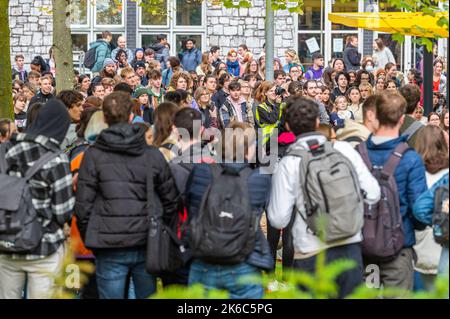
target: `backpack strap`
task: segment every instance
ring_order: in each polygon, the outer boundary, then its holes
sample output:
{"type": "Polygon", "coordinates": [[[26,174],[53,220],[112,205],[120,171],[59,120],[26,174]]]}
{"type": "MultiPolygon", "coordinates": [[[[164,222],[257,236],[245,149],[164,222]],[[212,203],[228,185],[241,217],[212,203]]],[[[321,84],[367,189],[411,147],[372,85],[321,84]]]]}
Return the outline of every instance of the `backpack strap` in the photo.
{"type": "Polygon", "coordinates": [[[50,151],[46,153],[29,168],[26,173],[24,178],[28,181],[29,180],[47,163],[62,154],[63,152],[61,149],[60,151],[54,152],[50,151]]]}
{"type": "Polygon", "coordinates": [[[364,141],[361,137],[355,136],[352,136],[345,138],[343,141],[351,143],[352,142],[362,143],[364,141]]]}
{"type": "Polygon", "coordinates": [[[361,142],[356,148],[368,169],[371,171],[373,170],[373,166],[369,157],[367,146],[366,142],[361,142]]]}
{"type": "Polygon", "coordinates": [[[384,165],[382,170],[381,172],[383,177],[387,178],[392,175],[393,175],[398,165],[403,157],[403,155],[409,148],[408,144],[404,143],[400,143],[394,150],[393,152],[387,161],[384,165]]]}
{"type": "Polygon", "coordinates": [[[408,136],[407,138],[408,142],[412,137],[418,130],[424,126],[420,121],[415,121],[403,132],[402,136],[408,136]]]}

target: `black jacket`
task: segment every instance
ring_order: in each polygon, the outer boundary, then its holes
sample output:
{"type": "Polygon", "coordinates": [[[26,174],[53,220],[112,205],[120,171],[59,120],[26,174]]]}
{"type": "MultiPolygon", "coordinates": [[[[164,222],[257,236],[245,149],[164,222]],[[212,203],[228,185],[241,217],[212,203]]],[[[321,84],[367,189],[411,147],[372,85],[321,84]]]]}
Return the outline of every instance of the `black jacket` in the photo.
{"type": "Polygon", "coordinates": [[[220,90],[213,94],[211,101],[212,100],[219,111],[221,107],[222,107],[226,100],[229,95],[230,94],[226,93],[223,89],[220,89],[220,90]]]}
{"type": "Polygon", "coordinates": [[[145,128],[127,124],[117,124],[103,131],[93,146],[86,150],[79,172],[75,211],[78,226],[86,247],[92,249],[141,247],[146,245],[148,228],[148,206],[162,205],[164,222],[172,226],[177,220],[177,204],[179,195],[169,167],[164,158],[157,148],[147,146],[145,139],[145,128]],[[147,192],[151,192],[153,199],[152,205],[147,205],[147,192]],[[147,189],[147,174],[152,177],[152,189],[147,189]]]}
{"type": "Polygon", "coordinates": [[[50,93],[51,94],[46,95],[41,92],[39,92],[31,99],[29,105],[31,106],[35,103],[43,103],[43,104],[47,103],[50,99],[54,98],[54,95],[50,93]]]}

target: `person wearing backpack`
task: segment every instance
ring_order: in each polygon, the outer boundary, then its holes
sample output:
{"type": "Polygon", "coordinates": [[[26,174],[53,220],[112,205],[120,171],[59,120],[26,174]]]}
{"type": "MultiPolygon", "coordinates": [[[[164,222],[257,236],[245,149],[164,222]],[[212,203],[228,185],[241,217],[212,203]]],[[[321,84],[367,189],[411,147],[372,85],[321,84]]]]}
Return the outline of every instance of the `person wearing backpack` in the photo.
{"type": "Polygon", "coordinates": [[[21,299],[26,278],[27,280],[27,298],[33,299],[44,298],[51,298],[55,287],[54,276],[60,271],[63,264],[65,235],[63,230],[64,224],[70,221],[75,200],[72,190],[72,177],[67,156],[60,149],[60,144],[63,140],[69,127],[71,119],[64,104],[58,100],[54,99],[46,103],[39,111],[32,125],[25,133],[13,134],[9,142],[1,145],[0,152],[0,299],[21,299]],[[16,219],[21,222],[15,226],[17,231],[11,232],[11,222],[16,219]]]}
{"type": "Polygon", "coordinates": [[[186,198],[188,205],[188,227],[185,235],[192,255],[192,262],[189,275],[189,285],[200,283],[209,289],[214,288],[228,291],[231,299],[255,299],[263,297],[263,285],[256,283],[240,283],[240,279],[250,275],[260,277],[262,270],[271,271],[274,265],[270,249],[260,227],[260,219],[269,194],[271,175],[261,173],[259,169],[253,170],[250,164],[256,151],[256,138],[254,129],[244,123],[232,122],[226,134],[222,134],[223,140],[221,153],[222,164],[200,164],[195,166],[188,181],[186,188],[186,198]]]}
{"type": "Polygon", "coordinates": [[[85,66],[89,68],[93,73],[98,73],[104,68],[103,63],[106,58],[111,58],[111,54],[112,48],[111,46],[112,36],[111,32],[105,30],[102,34],[102,38],[90,44],[90,50],[86,53],[85,62],[85,66]],[[88,63],[88,66],[86,59],[95,61],[92,66],[92,63],[88,63]],[[90,55],[94,55],[95,59],[90,59],[90,55]],[[95,56],[93,53],[95,49],[95,56]]]}
{"type": "Polygon", "coordinates": [[[413,213],[416,218],[423,223],[432,226],[434,238],[436,242],[442,245],[442,252],[440,258],[438,269],[438,275],[444,275],[449,273],[449,177],[448,173],[439,180],[427,191],[420,196],[415,203],[413,209],[413,213]]]}
{"type": "MultiPolygon", "coordinates": [[[[201,122],[202,118],[199,112],[190,108],[183,108],[176,112],[173,119],[174,135],[181,137],[178,142],[180,154],[171,160],[169,164],[171,171],[176,183],[177,188],[181,196],[179,212],[179,223],[177,227],[177,232],[180,240],[185,229],[187,218],[186,187],[188,179],[194,167],[202,163],[212,163],[213,159],[206,148],[202,149],[202,136],[204,128],[201,122]]],[[[188,285],[188,281],[190,264],[188,263],[173,273],[166,273],[161,276],[163,285],[164,286],[175,284],[186,286],[188,285]]],[[[184,244],[186,248],[189,243],[186,242],[184,244]]]]}
{"type": "Polygon", "coordinates": [[[177,222],[177,207],[179,195],[169,167],[159,150],[146,144],[145,127],[129,124],[132,118],[131,111],[134,104],[129,95],[123,92],[114,92],[106,97],[103,104],[103,110],[105,121],[109,127],[101,132],[94,143],[85,151],[83,161],[79,170],[75,209],[77,225],[86,248],[91,249],[96,257],[96,271],[98,292],[101,299],[123,299],[125,295],[127,276],[131,274],[137,299],[147,298],[156,291],[156,277],[146,271],[146,258],[158,258],[158,256],[147,256],[146,249],[151,214],[161,210],[163,224],[172,225],[177,222]]]}
{"type": "Polygon", "coordinates": [[[337,279],[339,291],[337,297],[342,299],[363,283],[363,266],[361,249],[363,218],[363,202],[373,205],[380,200],[380,189],[377,182],[370,173],[357,152],[346,142],[328,142],[326,137],[316,131],[320,124],[320,113],[318,104],[313,100],[302,97],[291,97],[287,100],[286,117],[286,128],[297,136],[295,143],[287,150],[286,156],[281,159],[272,179],[272,187],[268,209],[268,217],[272,226],[279,229],[285,228],[291,220],[293,214],[295,214],[292,230],[294,249],[294,269],[314,273],[316,269],[316,258],[319,253],[325,252],[327,264],[339,259],[348,259],[356,262],[356,267],[341,274],[337,279]],[[317,218],[325,215],[326,227],[319,227],[317,218]]]}
{"type": "Polygon", "coordinates": [[[413,248],[415,241],[414,229],[424,228],[412,215],[412,208],[418,197],[427,190],[425,174],[425,167],[420,155],[406,144],[407,136],[400,136],[400,128],[404,122],[404,116],[407,104],[402,95],[395,93],[384,93],[378,96],[376,103],[376,110],[379,126],[378,131],[371,135],[367,141],[359,145],[358,149],[369,168],[380,183],[383,199],[378,206],[367,207],[365,212],[366,218],[363,232],[365,236],[363,251],[365,265],[377,266],[379,270],[380,283],[387,287],[394,287],[406,290],[412,290],[414,275],[413,261],[415,258],[413,248]],[[380,224],[386,225],[383,227],[376,227],[380,224]]]}
{"type": "MultiPolygon", "coordinates": [[[[420,277],[425,289],[428,291],[434,290],[434,282],[438,273],[438,269],[443,245],[437,242],[432,234],[439,229],[433,224],[434,212],[443,206],[438,204],[435,211],[433,202],[429,205],[423,200],[421,195],[414,205],[413,212],[415,217],[420,221],[429,226],[422,231],[415,231],[416,241],[414,248],[417,255],[417,260],[415,263],[415,270],[420,273],[420,277]]],[[[449,162],[449,152],[445,137],[441,129],[433,126],[426,126],[417,134],[417,152],[422,156],[426,169],[426,178],[428,189],[437,189],[434,185],[442,185],[446,181],[442,178],[447,176],[447,186],[448,184],[449,162]]],[[[434,190],[431,197],[434,198],[434,190]]]]}
{"type": "Polygon", "coordinates": [[[399,93],[403,96],[407,103],[404,120],[402,125],[400,129],[400,135],[407,136],[407,142],[409,146],[417,150],[416,144],[416,140],[419,132],[426,126],[415,118],[415,111],[420,105],[421,92],[419,86],[412,84],[408,84],[403,86],[399,88],[399,93]]]}

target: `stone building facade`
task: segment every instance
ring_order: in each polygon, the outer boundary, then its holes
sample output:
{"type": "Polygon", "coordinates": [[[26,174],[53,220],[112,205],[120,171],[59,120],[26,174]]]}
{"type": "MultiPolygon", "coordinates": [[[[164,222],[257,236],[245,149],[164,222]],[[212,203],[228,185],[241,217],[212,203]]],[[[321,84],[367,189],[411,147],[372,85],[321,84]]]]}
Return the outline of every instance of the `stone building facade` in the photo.
{"type": "MultiPolygon", "coordinates": [[[[180,49],[180,44],[183,39],[192,38],[197,41],[197,47],[204,51],[215,45],[220,45],[224,57],[230,48],[236,48],[241,44],[246,44],[257,57],[261,53],[265,39],[265,0],[253,0],[251,8],[227,9],[209,0],[195,3],[182,0],[165,0],[167,7],[167,16],[156,18],[137,4],[140,0],[72,0],[72,8],[74,20],[71,27],[73,40],[74,60],[77,61],[82,53],[88,50],[89,44],[97,39],[104,30],[112,31],[115,40],[120,35],[126,36],[128,45],[132,49],[151,45],[156,39],[157,35],[162,33],[167,35],[171,49],[171,54],[175,56],[180,49]]],[[[358,35],[360,39],[359,51],[366,55],[371,55],[373,39],[377,37],[383,38],[394,54],[401,69],[407,70],[416,64],[416,50],[410,36],[403,45],[394,42],[391,35],[349,28],[332,24],[328,19],[328,12],[360,12],[382,10],[391,11],[387,8],[381,9],[384,0],[357,0],[343,3],[335,0],[305,0],[304,15],[300,16],[284,11],[276,11],[275,16],[275,55],[283,59],[285,49],[296,48],[303,63],[307,65],[311,63],[311,53],[308,41],[315,37],[319,49],[327,60],[339,55],[347,35],[358,35]]],[[[23,53],[28,64],[35,55],[43,55],[46,59],[52,43],[52,29],[51,0],[10,0],[11,54],[12,62],[16,53],[23,53]]],[[[441,53],[447,52],[447,42],[441,42],[439,47],[441,53]]]]}

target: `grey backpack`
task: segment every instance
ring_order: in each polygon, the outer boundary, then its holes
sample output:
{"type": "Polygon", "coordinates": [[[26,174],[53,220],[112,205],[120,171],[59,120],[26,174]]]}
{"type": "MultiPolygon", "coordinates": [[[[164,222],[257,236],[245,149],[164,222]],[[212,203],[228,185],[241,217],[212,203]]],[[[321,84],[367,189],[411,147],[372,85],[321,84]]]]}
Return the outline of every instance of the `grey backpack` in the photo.
{"type": "Polygon", "coordinates": [[[0,253],[13,253],[24,254],[33,252],[39,246],[44,232],[42,224],[38,219],[38,215],[32,203],[32,198],[29,183],[29,181],[46,163],[60,155],[63,152],[49,152],[45,154],[28,169],[24,177],[8,176],[7,169],[5,144],[0,146],[0,253]]]}
{"type": "Polygon", "coordinates": [[[333,144],[329,141],[322,145],[315,139],[307,141],[309,150],[292,149],[288,151],[288,155],[301,157],[300,170],[300,179],[304,197],[305,211],[301,212],[297,207],[298,212],[313,233],[328,243],[352,237],[362,230],[363,222],[363,197],[354,167],[350,161],[341,153],[333,148],[333,144]],[[319,219],[323,219],[325,223],[323,227],[319,225],[319,219]]]}

